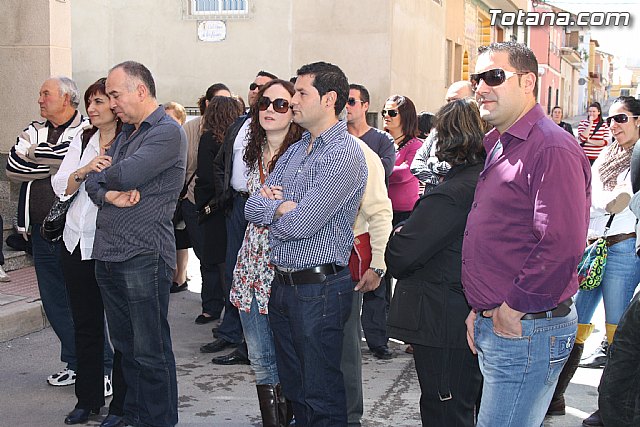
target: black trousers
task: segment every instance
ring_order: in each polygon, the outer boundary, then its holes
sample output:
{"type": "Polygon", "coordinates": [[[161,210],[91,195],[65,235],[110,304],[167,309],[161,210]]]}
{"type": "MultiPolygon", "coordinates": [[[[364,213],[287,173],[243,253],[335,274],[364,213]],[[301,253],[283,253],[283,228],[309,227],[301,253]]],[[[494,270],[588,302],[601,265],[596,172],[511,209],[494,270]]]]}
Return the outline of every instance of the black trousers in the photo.
{"type": "Polygon", "coordinates": [[[475,425],[476,403],[481,390],[482,377],[480,371],[477,356],[472,354],[469,349],[447,349],[413,344],[414,352],[413,354],[421,390],[420,407],[422,426],[445,427],[471,427],[475,425]],[[447,400],[441,400],[441,395],[447,392],[440,389],[442,375],[445,368],[448,372],[448,383],[451,399],[447,400]],[[448,351],[448,363],[446,368],[444,356],[448,351]]]}
{"type": "MultiPolygon", "coordinates": [[[[75,328],[75,336],[77,363],[75,390],[77,401],[76,408],[88,409],[101,408],[104,404],[104,370],[105,322],[104,308],[99,288],[95,278],[95,264],[93,260],[82,261],[79,246],[70,254],[63,243],[61,254],[61,260],[75,328]]],[[[112,384],[114,393],[109,412],[115,415],[122,415],[122,409],[126,387],[122,374],[121,365],[121,354],[116,351],[113,358],[112,384]]]]}

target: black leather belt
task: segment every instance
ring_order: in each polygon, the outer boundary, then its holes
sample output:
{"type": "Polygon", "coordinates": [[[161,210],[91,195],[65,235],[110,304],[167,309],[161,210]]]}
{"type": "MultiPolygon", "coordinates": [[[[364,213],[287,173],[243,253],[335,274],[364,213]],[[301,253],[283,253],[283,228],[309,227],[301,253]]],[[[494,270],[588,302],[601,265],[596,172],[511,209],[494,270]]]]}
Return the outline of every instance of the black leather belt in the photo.
{"type": "Polygon", "coordinates": [[[559,303],[557,307],[551,310],[542,312],[534,313],[528,313],[523,316],[521,320],[528,320],[548,318],[554,318],[565,317],[570,313],[573,300],[570,298],[566,300],[559,303]]]}
{"type": "Polygon", "coordinates": [[[339,266],[334,263],[329,263],[302,270],[288,272],[281,269],[276,266],[274,279],[279,283],[289,285],[298,285],[318,283],[324,282],[328,277],[330,275],[336,274],[344,269],[344,266],[339,266]]]}

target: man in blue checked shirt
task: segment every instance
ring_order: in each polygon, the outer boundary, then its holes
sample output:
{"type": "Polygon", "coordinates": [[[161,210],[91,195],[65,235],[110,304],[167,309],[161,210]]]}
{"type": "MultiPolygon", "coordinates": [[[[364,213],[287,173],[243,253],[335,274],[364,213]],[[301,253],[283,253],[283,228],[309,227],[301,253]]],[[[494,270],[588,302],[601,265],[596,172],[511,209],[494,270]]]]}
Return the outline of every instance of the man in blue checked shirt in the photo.
{"type": "Polygon", "coordinates": [[[331,64],[319,62],[303,66],[297,71],[296,92],[291,103],[295,122],[307,129],[301,140],[292,145],[279,160],[262,189],[247,200],[245,210],[246,220],[261,225],[268,225],[271,251],[271,261],[276,271],[269,304],[269,319],[274,336],[279,374],[285,397],[292,402],[297,426],[347,426],[347,416],[343,378],[340,368],[344,325],[349,315],[354,288],[347,265],[353,241],[352,228],[367,179],[367,170],[364,156],[355,138],[347,132],[346,123],[337,119],[345,106],[349,91],[348,80],[340,68],[331,64]]]}

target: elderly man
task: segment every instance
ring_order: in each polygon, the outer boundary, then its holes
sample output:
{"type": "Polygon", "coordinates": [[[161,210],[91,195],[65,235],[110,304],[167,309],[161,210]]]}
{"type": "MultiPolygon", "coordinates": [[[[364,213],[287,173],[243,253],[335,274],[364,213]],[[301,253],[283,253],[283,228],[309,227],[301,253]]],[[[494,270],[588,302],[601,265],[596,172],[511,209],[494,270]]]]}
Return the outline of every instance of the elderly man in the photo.
{"type": "Polygon", "coordinates": [[[86,184],[87,193],[99,207],[93,253],[96,263],[96,278],[102,294],[113,344],[123,355],[122,369],[128,387],[124,405],[124,422],[129,425],[162,427],[173,426],[178,422],[176,368],[167,316],[170,289],[176,262],[176,253],[172,221],[177,199],[184,182],[187,146],[186,135],[178,123],[167,115],[156,99],[155,83],[149,70],[139,62],[127,61],[113,67],[108,74],[106,85],[111,107],[125,125],[109,151],[113,165],[98,173],[89,174],[86,184]]]}
{"type": "Polygon", "coordinates": [[[495,127],[485,136],[484,145],[488,154],[484,170],[480,174],[471,211],[468,218],[462,252],[462,281],[466,297],[472,310],[466,320],[470,350],[477,352],[484,380],[477,426],[541,426],[560,373],[573,347],[577,328],[577,315],[572,299],[578,288],[576,268],[583,252],[589,218],[591,174],[588,161],[570,135],[550,120],[536,101],[538,63],[532,51],[523,44],[507,42],[481,47],[471,81],[474,86],[481,117],[495,127]]]}
{"type": "Polygon", "coordinates": [[[349,89],[347,78],[338,66],[322,62],[304,65],[298,70],[294,96],[291,102],[295,122],[307,130],[299,141],[293,144],[279,160],[260,191],[249,197],[245,209],[246,218],[253,223],[269,226],[270,257],[275,273],[269,305],[269,319],[275,341],[278,370],[285,397],[292,402],[296,423],[305,426],[347,426],[347,413],[341,362],[344,326],[350,314],[353,295],[353,284],[347,266],[353,241],[353,225],[367,179],[367,169],[364,156],[356,138],[347,133],[346,122],[337,120],[347,101],[349,89]]]}
{"type": "Polygon", "coordinates": [[[51,183],[51,176],[55,175],[73,139],[81,130],[87,119],[76,110],[81,99],[75,82],[67,77],[50,77],[42,84],[38,101],[40,108],[40,114],[44,121],[34,121],[25,128],[10,151],[6,167],[7,177],[12,181],[22,183],[18,209],[18,224],[25,237],[30,234],[32,239],[33,255],[39,290],[43,306],[49,322],[60,340],[62,348],[61,359],[67,365],[63,370],[46,378],[48,383],[55,386],[67,386],[75,383],[77,362],[75,349],[74,328],[60,260],[60,243],[49,243],[40,236],[40,227],[56,198],[51,183]]]}

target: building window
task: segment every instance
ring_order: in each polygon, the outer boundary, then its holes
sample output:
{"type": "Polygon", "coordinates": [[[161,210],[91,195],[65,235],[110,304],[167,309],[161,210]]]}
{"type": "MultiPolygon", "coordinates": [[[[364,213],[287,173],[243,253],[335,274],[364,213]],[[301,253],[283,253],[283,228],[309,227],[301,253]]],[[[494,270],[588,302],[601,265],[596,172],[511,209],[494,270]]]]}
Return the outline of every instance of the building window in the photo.
{"type": "Polygon", "coordinates": [[[213,15],[218,16],[224,16],[245,15],[249,13],[248,4],[249,0],[191,0],[190,11],[191,15],[204,15],[209,16],[213,15]]]}

